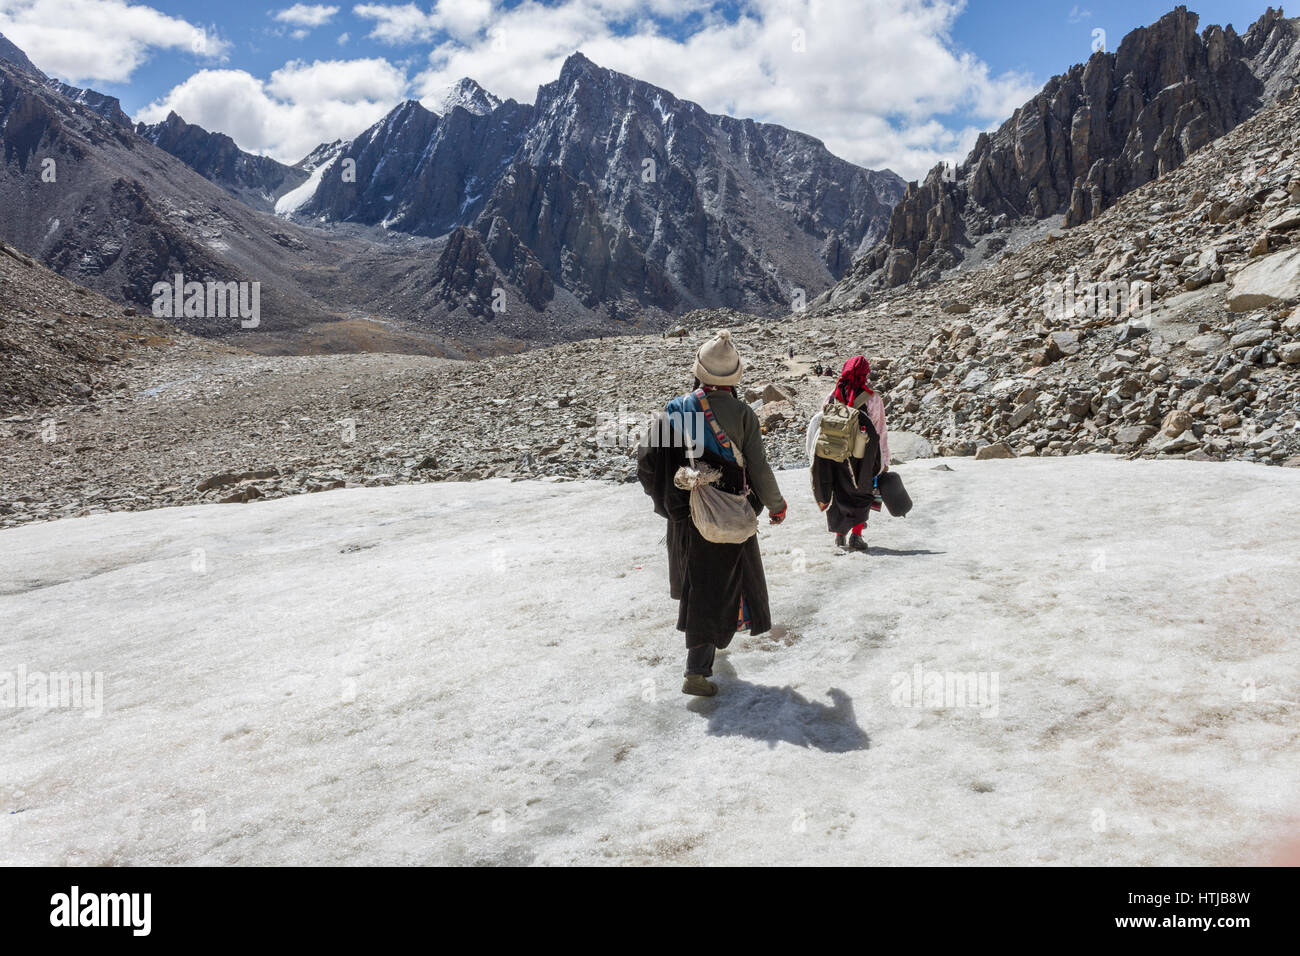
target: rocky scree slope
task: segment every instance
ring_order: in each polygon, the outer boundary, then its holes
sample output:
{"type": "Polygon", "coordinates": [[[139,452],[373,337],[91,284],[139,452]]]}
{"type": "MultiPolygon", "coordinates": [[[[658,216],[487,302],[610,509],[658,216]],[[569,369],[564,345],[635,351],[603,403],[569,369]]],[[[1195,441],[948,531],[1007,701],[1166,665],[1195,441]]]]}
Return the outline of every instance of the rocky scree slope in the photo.
{"type": "Polygon", "coordinates": [[[1300,310],[1300,95],[1291,95],[1260,112],[1174,170],[1130,193],[1096,219],[1063,233],[1053,233],[983,271],[886,298],[873,309],[942,319],[934,334],[894,354],[881,380],[895,426],[926,436],[940,453],[992,456],[1108,451],[1135,455],[1300,464],[1300,310]],[[1129,293],[1129,310],[1101,307],[1086,294],[1090,287],[1120,306],[1119,290],[1129,293]],[[1066,283],[1076,290],[1073,312],[1062,310],[1066,283]],[[1151,308],[1141,307],[1139,283],[1149,283],[1151,308]]]}
{"type": "Polygon", "coordinates": [[[803,464],[803,426],[834,383],[808,374],[812,363],[859,351],[888,354],[904,351],[908,331],[886,313],[778,322],[721,311],[685,317],[695,330],[682,337],[628,336],[581,341],[468,363],[406,355],[277,356],[167,354],[152,363],[116,368],[112,387],[98,390],[93,403],[36,408],[0,424],[0,526],[106,511],[209,502],[245,502],[347,486],[505,478],[632,480],[634,431],[670,398],[689,388],[694,351],[719,327],[734,328],[746,362],[745,396],[759,406],[771,460],[779,467],[803,464]],[[39,441],[38,428],[49,417],[59,421],[57,442],[39,441]]]}
{"type": "MultiPolygon", "coordinates": [[[[0,241],[0,413],[11,416],[8,424],[45,422],[43,417],[22,413],[33,407],[49,409],[60,405],[83,406],[106,397],[113,388],[123,386],[117,370],[133,363],[150,364],[163,354],[203,354],[219,346],[193,339],[166,323],[140,315],[54,274],[20,251],[0,241]]],[[[32,425],[20,437],[56,440],[48,431],[38,434],[32,425]]]]}

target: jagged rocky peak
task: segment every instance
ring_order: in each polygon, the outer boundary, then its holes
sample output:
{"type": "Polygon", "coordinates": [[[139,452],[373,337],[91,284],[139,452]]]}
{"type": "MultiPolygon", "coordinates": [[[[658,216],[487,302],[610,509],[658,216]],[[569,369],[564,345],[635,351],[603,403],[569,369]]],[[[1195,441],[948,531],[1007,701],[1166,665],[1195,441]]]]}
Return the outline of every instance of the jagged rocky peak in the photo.
{"type": "Polygon", "coordinates": [[[485,115],[493,111],[502,104],[502,100],[482,87],[478,82],[468,77],[464,77],[447,89],[437,100],[437,112],[445,116],[458,107],[476,115],[485,115]]]}
{"type": "Polygon", "coordinates": [[[864,293],[909,282],[929,284],[957,265],[975,249],[985,249],[990,232],[1008,232],[1057,215],[1067,228],[1093,219],[1122,196],[1180,165],[1191,153],[1235,127],[1296,81],[1296,59],[1300,54],[1296,24],[1272,8],[1242,37],[1229,27],[1210,26],[1198,33],[1198,16],[1180,5],[1151,25],[1128,33],[1114,52],[1098,51],[1088,60],[1053,78],[994,132],[981,135],[963,163],[954,170],[937,167],[921,182],[912,184],[892,213],[885,239],[858,263],[831,299],[858,300],[864,293]]]}
{"type": "Polygon", "coordinates": [[[5,36],[0,33],[0,61],[11,66],[60,95],[92,111],[117,126],[129,129],[132,125],[131,121],[121,108],[118,98],[87,89],[76,87],[49,76],[36,67],[23,51],[5,36]]]}
{"type": "Polygon", "coordinates": [[[298,162],[294,164],[294,168],[302,170],[309,173],[315,170],[324,163],[332,161],[347,145],[347,141],[339,139],[332,142],[320,144],[298,162]]]}
{"type": "Polygon", "coordinates": [[[122,109],[118,98],[92,90],[75,87],[50,77],[46,84],[52,89],[71,100],[87,108],[118,126],[130,130],[134,125],[130,118],[122,109]]]}
{"type": "MultiPolygon", "coordinates": [[[[518,242],[529,255],[509,254],[514,280],[535,291],[529,301],[548,299],[531,263],[537,262],[555,287],[567,290],[585,308],[621,319],[635,319],[648,309],[676,312],[701,307],[734,307],[775,315],[827,288],[883,234],[891,206],[902,195],[903,181],[892,173],[867,170],[833,156],[818,139],[777,126],[715,115],[650,83],[598,66],[580,53],[566,59],[557,79],[540,87],[534,105],[505,100],[486,113],[454,108],[439,115],[407,101],[344,147],[342,156],[355,162],[355,182],[326,174],[297,214],[317,220],[356,222],[438,239],[463,226],[482,236],[498,269],[507,271],[503,249],[518,242]]],[[[462,235],[455,244],[458,268],[482,261],[462,235]]],[[[462,83],[462,92],[474,99],[482,88],[462,83]]]]}
{"type": "Polygon", "coordinates": [[[203,176],[254,207],[270,211],[277,197],[297,187],[307,180],[307,171],[280,163],[274,159],[244,151],[227,135],[209,131],[198,125],[188,123],[173,110],[164,120],[155,124],[136,123],[135,131],[138,135],[181,160],[203,176]]]}
{"type": "Polygon", "coordinates": [[[1250,27],[1243,38],[1247,56],[1251,59],[1252,70],[1264,83],[1266,101],[1272,102],[1289,95],[1300,83],[1300,17],[1286,18],[1282,9],[1269,7],[1263,16],[1250,27]]]}
{"type": "Polygon", "coordinates": [[[0,60],[11,64],[40,80],[44,81],[48,78],[32,63],[25,53],[0,32],[0,60]]]}
{"type": "Polygon", "coordinates": [[[436,124],[439,117],[436,113],[424,107],[420,101],[415,99],[407,99],[392,110],[379,124],[389,129],[398,129],[412,123],[421,124],[436,124]]]}

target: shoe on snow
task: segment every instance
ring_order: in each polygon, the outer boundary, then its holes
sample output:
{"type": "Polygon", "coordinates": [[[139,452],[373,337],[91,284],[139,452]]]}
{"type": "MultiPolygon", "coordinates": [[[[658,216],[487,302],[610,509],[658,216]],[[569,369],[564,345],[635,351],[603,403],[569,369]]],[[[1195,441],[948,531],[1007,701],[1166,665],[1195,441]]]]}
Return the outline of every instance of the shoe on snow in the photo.
{"type": "Polygon", "coordinates": [[[856,551],[864,553],[868,553],[868,546],[864,538],[858,535],[850,535],[848,542],[848,549],[852,551],[856,551]]]}
{"type": "Polygon", "coordinates": [[[846,547],[846,534],[838,533],[835,538],[835,546],[842,549],[846,547]]]}
{"type": "Polygon", "coordinates": [[[682,688],[683,693],[696,696],[709,697],[716,695],[718,691],[718,686],[699,674],[691,674],[686,676],[682,688]]]}

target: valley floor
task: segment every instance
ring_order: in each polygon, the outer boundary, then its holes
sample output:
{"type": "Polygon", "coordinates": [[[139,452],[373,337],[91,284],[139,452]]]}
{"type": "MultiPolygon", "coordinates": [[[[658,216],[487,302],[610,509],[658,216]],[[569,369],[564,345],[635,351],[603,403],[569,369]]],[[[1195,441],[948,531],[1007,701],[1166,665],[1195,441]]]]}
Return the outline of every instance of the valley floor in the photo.
{"type": "Polygon", "coordinates": [[[698,701],[679,694],[684,650],[667,590],[662,524],[638,487],[599,482],[493,481],[349,489],[235,506],[193,506],[52,521],[0,531],[0,674],[102,673],[102,716],[38,706],[0,708],[0,859],[9,864],[597,863],[1058,864],[1229,864],[1265,861],[1300,809],[1300,651],[1297,640],[1300,472],[1244,464],[1078,458],[918,461],[898,467],[917,505],[909,519],[873,518],[870,555],[836,555],[799,470],[777,475],[792,504],[788,524],[761,532],[776,627],[768,636],[740,636],[720,659],[718,698],[698,701]],[[969,674],[985,696],[974,701],[928,699],[933,674],[952,682],[969,674]]]}

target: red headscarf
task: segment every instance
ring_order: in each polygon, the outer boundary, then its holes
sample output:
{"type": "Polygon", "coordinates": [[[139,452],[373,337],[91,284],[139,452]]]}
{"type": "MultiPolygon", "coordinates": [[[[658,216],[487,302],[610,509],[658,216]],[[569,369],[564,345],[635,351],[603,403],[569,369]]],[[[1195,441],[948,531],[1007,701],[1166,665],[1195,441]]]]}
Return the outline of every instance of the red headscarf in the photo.
{"type": "Polygon", "coordinates": [[[864,356],[858,355],[847,360],[842,369],[835,389],[832,394],[832,398],[850,406],[863,391],[871,395],[873,391],[868,385],[868,379],[871,370],[869,362],[864,356]]]}

